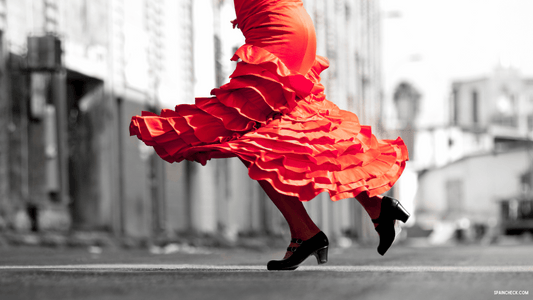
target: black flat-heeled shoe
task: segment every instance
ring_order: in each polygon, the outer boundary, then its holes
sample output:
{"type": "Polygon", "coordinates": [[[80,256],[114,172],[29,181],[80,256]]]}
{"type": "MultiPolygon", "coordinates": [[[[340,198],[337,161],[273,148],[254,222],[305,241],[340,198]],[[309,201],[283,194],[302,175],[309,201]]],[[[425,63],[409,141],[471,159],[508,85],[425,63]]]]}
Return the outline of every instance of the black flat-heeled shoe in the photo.
{"type": "Polygon", "coordinates": [[[267,270],[294,270],[312,254],[316,257],[318,264],[323,264],[327,262],[328,258],[328,252],[329,242],[325,234],[321,231],[311,238],[305,241],[294,239],[291,240],[292,243],[297,243],[299,247],[288,247],[287,250],[293,253],[289,258],[281,260],[273,260],[267,263],[267,270]]]}
{"type": "Polygon", "coordinates": [[[376,251],[383,256],[393,243],[401,231],[401,228],[397,219],[405,223],[408,219],[410,215],[400,203],[398,200],[387,196],[384,196],[382,200],[380,214],[377,219],[372,219],[372,222],[379,224],[374,229],[379,233],[380,241],[376,251]]]}

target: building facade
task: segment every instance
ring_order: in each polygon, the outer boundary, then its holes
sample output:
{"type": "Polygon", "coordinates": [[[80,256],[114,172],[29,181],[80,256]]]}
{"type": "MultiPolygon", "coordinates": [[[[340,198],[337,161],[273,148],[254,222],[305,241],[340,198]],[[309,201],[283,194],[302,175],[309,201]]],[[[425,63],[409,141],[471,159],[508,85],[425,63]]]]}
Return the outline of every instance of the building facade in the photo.
{"type": "Polygon", "coordinates": [[[531,199],[531,177],[533,162],[531,154],[533,125],[533,84],[531,80],[523,77],[516,68],[498,66],[493,73],[481,78],[452,82],[449,104],[449,125],[417,130],[415,142],[416,159],[413,163],[419,171],[419,190],[417,196],[417,213],[419,220],[427,226],[433,226],[443,220],[451,223],[466,220],[466,224],[477,224],[487,227],[497,227],[502,220],[502,203],[506,201],[531,199]]]}
{"type": "MultiPolygon", "coordinates": [[[[180,104],[193,103],[195,96],[207,96],[211,89],[226,83],[235,65],[229,59],[244,40],[239,30],[232,28],[230,21],[235,18],[232,0],[34,0],[30,1],[2,0],[0,4],[1,55],[0,102],[0,226],[17,230],[83,230],[112,232],[118,235],[145,238],[194,232],[222,234],[231,239],[246,233],[281,234],[288,232],[282,217],[257,184],[248,178],[246,168],[236,159],[210,161],[206,166],[188,162],[169,164],[160,159],[151,148],[129,135],[130,118],[144,110],[154,112],[180,104]]],[[[382,132],[381,118],[380,12],[378,0],[305,0],[304,4],[317,26],[318,54],[330,58],[331,67],[323,75],[327,96],[341,107],[356,112],[363,124],[372,125],[378,135],[382,132]]],[[[333,237],[350,234],[374,242],[377,238],[366,214],[354,199],[332,203],[325,194],[305,205],[318,224],[333,237]]]]}

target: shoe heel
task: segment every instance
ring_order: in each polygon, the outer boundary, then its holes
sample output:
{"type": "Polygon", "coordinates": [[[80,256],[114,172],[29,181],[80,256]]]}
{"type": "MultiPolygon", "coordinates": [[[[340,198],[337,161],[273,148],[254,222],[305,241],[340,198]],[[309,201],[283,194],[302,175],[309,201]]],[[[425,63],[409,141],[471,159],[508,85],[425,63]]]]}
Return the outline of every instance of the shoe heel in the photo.
{"type": "Polygon", "coordinates": [[[319,264],[323,264],[327,263],[328,259],[328,247],[324,247],[315,251],[313,254],[317,259],[317,263],[319,264]]]}
{"type": "Polygon", "coordinates": [[[394,219],[396,219],[402,221],[403,223],[407,222],[407,221],[410,216],[410,215],[404,207],[398,202],[396,208],[394,212],[394,219]]]}

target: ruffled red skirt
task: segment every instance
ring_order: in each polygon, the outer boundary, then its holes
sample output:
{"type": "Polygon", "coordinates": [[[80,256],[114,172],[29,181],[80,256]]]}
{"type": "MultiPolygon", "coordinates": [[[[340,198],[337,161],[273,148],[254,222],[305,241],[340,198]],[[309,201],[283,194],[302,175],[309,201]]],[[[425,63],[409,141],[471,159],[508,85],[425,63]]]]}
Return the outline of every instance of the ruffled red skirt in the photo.
{"type": "MultiPolygon", "coordinates": [[[[288,32],[304,35],[312,35],[311,47],[304,47],[298,61],[287,64],[280,59],[287,61],[286,55],[291,47],[291,38],[284,44],[262,44],[249,40],[247,36],[273,36],[267,27],[254,27],[252,22],[239,13],[238,2],[247,2],[236,0],[236,6],[239,26],[247,38],[247,43],[237,50],[232,60],[240,59],[229,83],[211,91],[212,98],[196,98],[195,105],[178,105],[174,110],[163,109],[160,115],[146,112],[132,118],[129,134],[136,136],[154,149],[160,157],[171,163],[185,160],[196,161],[204,165],[212,158],[238,157],[245,161],[252,179],[268,181],[279,193],[297,197],[302,201],[309,201],[322,192],[328,192],[332,200],[354,197],[364,191],[374,196],[388,191],[399,178],[408,159],[407,149],[401,138],[394,140],[378,140],[372,133],[370,127],[361,125],[355,114],[342,110],[325,98],[324,89],[320,82],[320,73],[328,67],[327,59],[315,55],[313,46],[314,30],[302,29],[302,5],[293,9],[285,5],[277,11],[283,14],[270,19],[283,23],[288,32]],[[300,73],[311,51],[313,55],[310,66],[305,74],[300,73]],[[293,25],[291,13],[298,14],[297,25],[293,25]]],[[[262,23],[261,16],[256,13],[254,20],[262,23]]],[[[272,14],[272,6],[267,13],[272,14]]],[[[300,1],[289,0],[294,4],[300,1]]]]}

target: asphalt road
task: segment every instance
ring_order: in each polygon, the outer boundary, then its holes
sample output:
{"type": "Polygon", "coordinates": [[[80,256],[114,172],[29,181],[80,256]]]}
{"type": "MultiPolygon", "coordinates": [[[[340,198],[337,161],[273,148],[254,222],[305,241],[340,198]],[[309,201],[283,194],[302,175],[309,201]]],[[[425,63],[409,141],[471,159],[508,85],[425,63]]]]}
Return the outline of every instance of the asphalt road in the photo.
{"type": "Polygon", "coordinates": [[[141,250],[115,250],[83,249],[9,248],[0,250],[0,299],[230,299],[459,299],[533,299],[533,245],[516,244],[503,246],[468,246],[417,248],[396,246],[383,258],[370,248],[331,249],[330,254],[330,263],[319,267],[312,256],[296,271],[267,271],[265,265],[268,260],[279,258],[283,254],[281,250],[264,251],[260,252],[242,249],[223,249],[203,251],[180,251],[169,254],[155,254],[141,250]]]}

